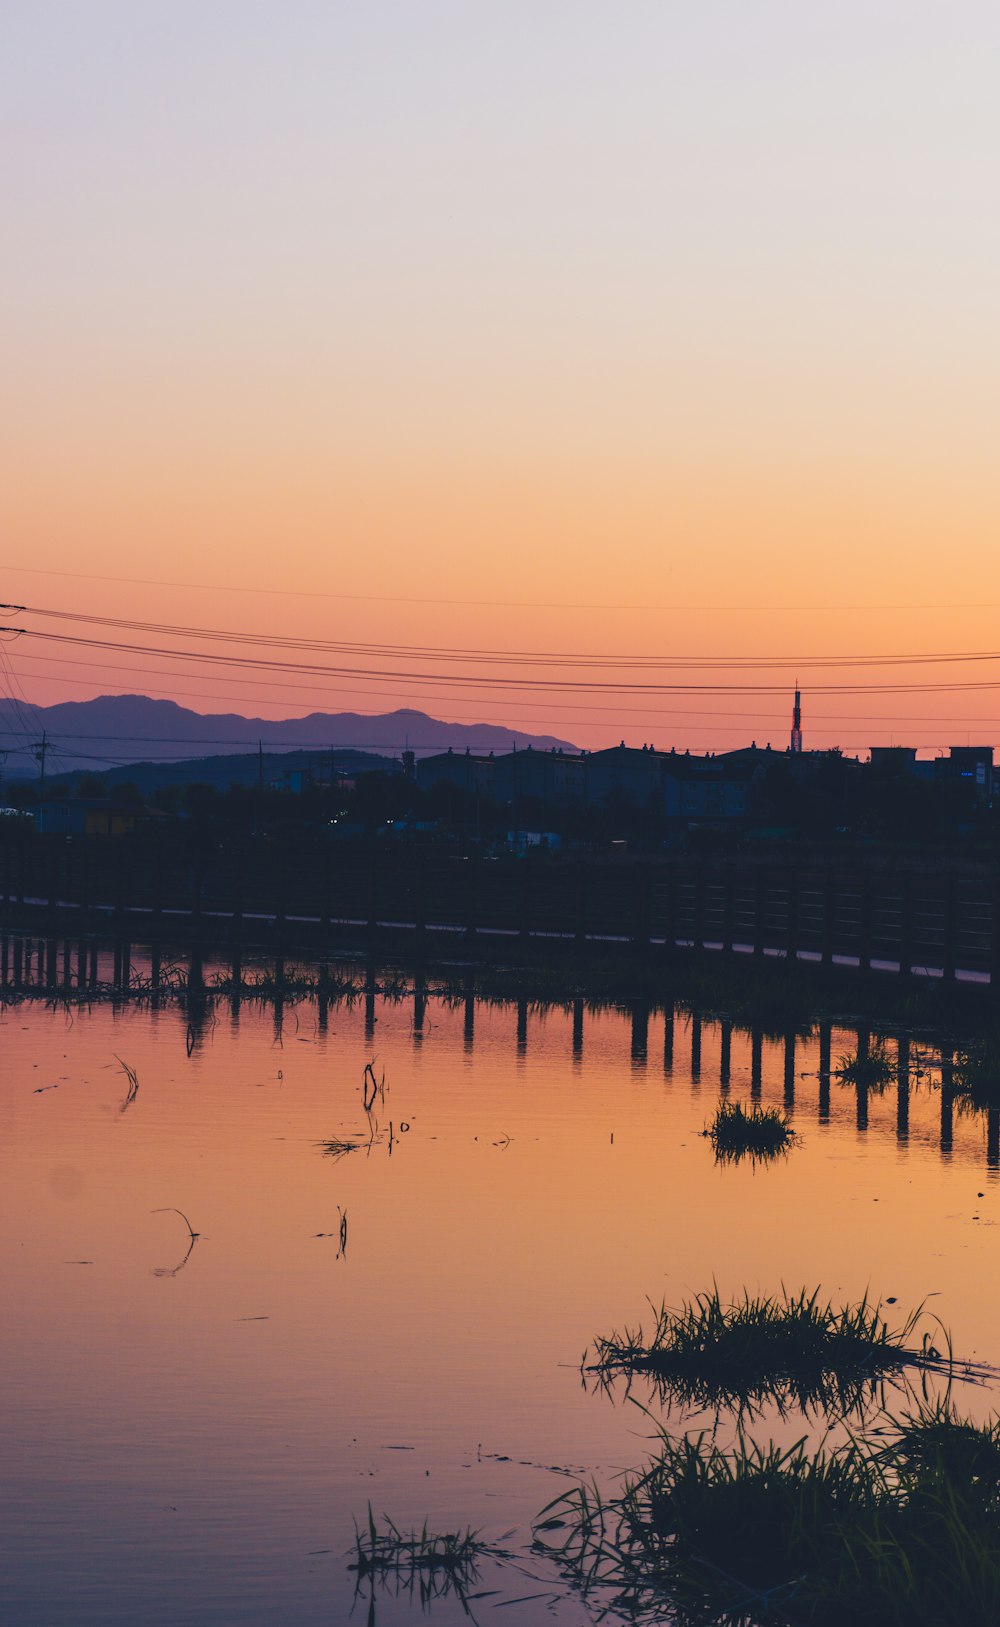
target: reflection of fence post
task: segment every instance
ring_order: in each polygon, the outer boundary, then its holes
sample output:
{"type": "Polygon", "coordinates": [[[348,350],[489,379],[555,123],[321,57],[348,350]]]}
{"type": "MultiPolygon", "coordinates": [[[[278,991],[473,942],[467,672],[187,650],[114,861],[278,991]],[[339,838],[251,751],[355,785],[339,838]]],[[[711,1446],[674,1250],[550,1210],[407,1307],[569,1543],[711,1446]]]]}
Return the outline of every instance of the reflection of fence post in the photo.
{"type": "Polygon", "coordinates": [[[900,1035],[897,1039],[897,1140],[904,1144],[908,1138],[909,1094],[910,1044],[909,1035],[900,1035]]]}
{"type": "Polygon", "coordinates": [[[954,1054],[952,1050],[942,1048],[941,1055],[941,1127],[940,1148],[942,1153],[950,1153],[952,1149],[954,1082],[954,1054]]]}
{"type": "Polygon", "coordinates": [[[720,1072],[720,1089],[723,1094],[728,1093],[731,1080],[731,1058],[732,1024],[730,1020],[724,1018],[721,1023],[720,1072]]]}
{"type": "Polygon", "coordinates": [[[647,1058],[649,1011],[648,1001],[636,1001],[632,1003],[631,1018],[631,1061],[633,1065],[645,1065],[647,1058]]]}
{"type": "Polygon", "coordinates": [[[795,1059],[796,1037],[794,1030],[789,1029],[785,1034],[783,1084],[784,1094],[784,1105],[786,1109],[794,1108],[795,1092],[795,1059]]]}
{"type": "Polygon", "coordinates": [[[366,964],[364,991],[365,991],[365,1034],[366,1042],[371,1042],[374,1036],[374,1029],[377,1019],[375,1010],[377,986],[377,974],[375,961],[369,958],[366,964]]]}

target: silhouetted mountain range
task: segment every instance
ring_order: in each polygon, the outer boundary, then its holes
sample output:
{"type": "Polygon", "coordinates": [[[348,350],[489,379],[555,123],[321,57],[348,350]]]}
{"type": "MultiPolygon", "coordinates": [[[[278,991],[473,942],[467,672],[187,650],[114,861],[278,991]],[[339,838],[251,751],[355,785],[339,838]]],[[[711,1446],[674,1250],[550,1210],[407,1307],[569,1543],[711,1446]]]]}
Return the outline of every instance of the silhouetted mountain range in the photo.
{"type": "Polygon", "coordinates": [[[50,746],[46,768],[50,776],[88,769],[98,772],[137,763],[175,763],[194,760],[203,746],[205,758],[244,754],[262,743],[265,753],[346,748],[394,758],[408,747],[419,756],[448,749],[504,752],[516,747],[576,749],[564,740],[489,724],[461,724],[439,721],[418,710],[401,709],[374,717],[353,713],[313,713],[297,718],[274,721],[235,714],[200,714],[170,701],[138,695],[119,695],[31,708],[9,699],[0,702],[0,750],[7,753],[6,778],[22,779],[38,772],[32,749],[44,730],[50,746]]]}

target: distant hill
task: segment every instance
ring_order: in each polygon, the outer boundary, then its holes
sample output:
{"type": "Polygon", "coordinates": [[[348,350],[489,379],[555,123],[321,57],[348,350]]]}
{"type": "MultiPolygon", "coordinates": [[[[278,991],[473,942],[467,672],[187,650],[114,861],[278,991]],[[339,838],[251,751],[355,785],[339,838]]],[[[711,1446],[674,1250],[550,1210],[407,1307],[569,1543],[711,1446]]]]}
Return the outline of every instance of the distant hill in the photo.
{"type": "MultiPolygon", "coordinates": [[[[276,785],[281,789],[286,775],[310,770],[324,783],[329,783],[331,766],[338,773],[350,777],[367,772],[391,769],[395,766],[391,758],[346,748],[335,752],[297,751],[264,754],[261,761],[257,753],[215,755],[165,763],[139,761],[96,770],[108,791],[125,784],[136,787],[146,799],[162,787],[194,783],[211,785],[222,792],[234,784],[255,787],[260,776],[266,786],[276,785]]],[[[94,764],[89,764],[87,770],[54,770],[49,779],[49,785],[64,787],[71,794],[77,794],[79,783],[84,776],[95,771],[94,764]]]]}
{"type": "Polygon", "coordinates": [[[127,766],[189,762],[202,747],[206,757],[218,757],[256,752],[260,741],[266,753],[347,749],[396,758],[407,746],[420,756],[447,749],[504,752],[516,747],[575,749],[570,743],[549,735],[535,735],[491,724],[456,724],[435,719],[420,711],[405,708],[373,717],[354,713],[313,713],[297,718],[274,721],[235,714],[200,714],[170,701],[135,695],[109,695],[82,702],[65,702],[46,707],[26,707],[11,700],[0,701],[0,751],[6,752],[5,778],[22,779],[38,773],[31,747],[44,730],[51,747],[46,770],[54,777],[78,770],[102,771],[127,766]]]}

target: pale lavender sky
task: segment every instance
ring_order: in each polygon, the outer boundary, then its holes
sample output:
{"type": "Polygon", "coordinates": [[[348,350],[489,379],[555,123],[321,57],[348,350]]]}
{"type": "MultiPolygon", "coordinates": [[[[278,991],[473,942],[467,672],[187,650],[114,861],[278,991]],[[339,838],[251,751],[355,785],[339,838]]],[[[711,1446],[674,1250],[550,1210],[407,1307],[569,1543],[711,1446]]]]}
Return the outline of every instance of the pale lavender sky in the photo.
{"type": "MultiPolygon", "coordinates": [[[[675,652],[990,648],[1000,594],[997,479],[1000,247],[1000,11],[983,3],[647,3],[310,3],[9,0],[0,10],[3,217],[0,524],[7,599],[240,627],[259,626],[265,607],[234,593],[193,605],[189,591],[29,577],[25,568],[303,591],[266,609],[270,624],[291,634],[338,627],[400,641],[416,638],[412,605],[317,603],[315,592],[477,600],[417,611],[421,642],[675,652]],[[616,604],[712,606],[709,614],[546,607],[616,604]]],[[[86,672],[36,663],[22,666],[38,700],[84,695],[86,672]]],[[[989,695],[947,701],[947,717],[993,720],[989,695]]],[[[938,715],[939,701],[909,699],[903,711],[938,715]]],[[[863,714],[890,727],[884,696],[863,714]]],[[[566,733],[570,712],[534,717],[566,733]]],[[[927,722],[927,745],[951,728],[927,722]]]]}

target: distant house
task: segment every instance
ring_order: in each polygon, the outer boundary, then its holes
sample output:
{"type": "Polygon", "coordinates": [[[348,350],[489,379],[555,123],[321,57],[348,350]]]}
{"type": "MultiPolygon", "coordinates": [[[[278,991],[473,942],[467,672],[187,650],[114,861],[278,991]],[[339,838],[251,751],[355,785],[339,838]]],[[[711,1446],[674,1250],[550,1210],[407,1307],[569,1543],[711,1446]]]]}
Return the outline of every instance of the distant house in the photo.
{"type": "Polygon", "coordinates": [[[664,768],[664,790],[663,811],[668,819],[689,822],[743,821],[752,814],[754,789],[759,779],[758,768],[752,763],[728,764],[717,758],[692,758],[676,755],[667,758],[664,768]]]}
{"type": "Polygon", "coordinates": [[[424,758],[416,764],[416,780],[421,789],[429,791],[439,784],[449,784],[466,793],[490,796],[494,795],[494,778],[495,760],[492,754],[486,755],[473,754],[469,751],[456,752],[450,750],[424,758]]]}
{"type": "Polygon", "coordinates": [[[273,791],[300,794],[311,781],[311,775],[307,769],[286,769],[278,775],[268,780],[268,789],[273,791]]]}
{"type": "Polygon", "coordinates": [[[48,834],[95,836],[120,836],[167,818],[163,811],[138,804],[117,803],[103,798],[68,798],[45,803],[38,811],[37,825],[48,834]]]}
{"type": "Polygon", "coordinates": [[[640,809],[660,811],[663,797],[664,763],[667,754],[648,746],[638,748],[628,747],[622,742],[619,746],[589,753],[585,760],[587,803],[600,805],[619,797],[640,809]]]}
{"type": "Polygon", "coordinates": [[[938,773],[947,782],[959,786],[969,802],[981,807],[990,806],[993,795],[993,750],[991,746],[966,747],[952,746],[947,759],[938,759],[935,765],[938,773]]]}
{"type": "Polygon", "coordinates": [[[554,748],[548,751],[537,750],[530,746],[494,758],[494,794],[499,802],[511,805],[523,798],[529,798],[558,807],[583,803],[586,793],[586,757],[554,748]]]}

